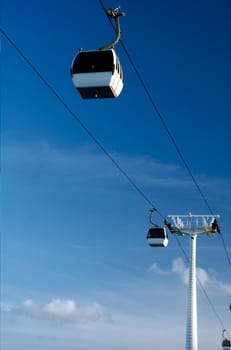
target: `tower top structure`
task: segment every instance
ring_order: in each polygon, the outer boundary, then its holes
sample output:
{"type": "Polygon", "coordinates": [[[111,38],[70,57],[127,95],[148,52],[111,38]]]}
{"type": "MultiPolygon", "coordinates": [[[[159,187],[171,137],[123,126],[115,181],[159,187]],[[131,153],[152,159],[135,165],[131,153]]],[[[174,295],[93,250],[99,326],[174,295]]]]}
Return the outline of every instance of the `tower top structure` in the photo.
{"type": "Polygon", "coordinates": [[[172,226],[171,223],[169,229],[174,231],[171,233],[175,233],[179,235],[197,235],[204,234],[204,233],[210,236],[214,235],[217,231],[218,232],[220,233],[220,229],[217,223],[217,219],[219,219],[220,215],[194,215],[190,213],[188,214],[190,215],[168,215],[168,218],[172,220],[173,224],[172,226]]]}

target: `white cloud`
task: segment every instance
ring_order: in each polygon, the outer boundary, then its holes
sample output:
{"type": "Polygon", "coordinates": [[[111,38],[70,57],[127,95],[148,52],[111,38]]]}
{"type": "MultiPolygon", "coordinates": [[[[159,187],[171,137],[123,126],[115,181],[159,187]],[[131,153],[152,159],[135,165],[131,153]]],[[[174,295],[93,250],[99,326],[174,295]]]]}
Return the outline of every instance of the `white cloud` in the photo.
{"type": "MultiPolygon", "coordinates": [[[[38,168],[47,176],[48,174],[53,175],[53,173],[72,178],[76,181],[86,181],[90,178],[99,179],[116,179],[124,177],[111,161],[101,152],[95,147],[86,145],[77,147],[71,150],[65,150],[55,147],[47,142],[42,142],[27,144],[13,144],[8,146],[7,149],[3,149],[3,162],[4,160],[4,155],[7,154],[7,165],[19,169],[30,171],[34,168],[38,168]]],[[[165,164],[157,162],[149,156],[145,155],[139,155],[131,156],[108,150],[112,158],[136,181],[146,186],[171,187],[175,188],[188,186],[192,183],[187,179],[182,180],[181,167],[173,164],[165,164]]]]}
{"type": "MultiPolygon", "coordinates": [[[[231,295],[231,284],[226,284],[219,281],[216,278],[212,273],[208,273],[207,271],[203,269],[198,267],[197,270],[197,277],[198,283],[204,287],[205,288],[210,290],[210,291],[227,294],[227,295],[231,295]]],[[[184,284],[188,284],[188,280],[189,268],[185,266],[184,261],[180,258],[178,258],[173,261],[172,270],[175,273],[179,275],[184,284]]]]}
{"type": "Polygon", "coordinates": [[[9,313],[13,313],[17,315],[46,320],[57,321],[72,323],[85,323],[102,319],[109,319],[109,313],[101,304],[95,303],[84,308],[80,308],[74,300],[70,300],[52,299],[49,303],[45,304],[39,304],[35,303],[32,299],[26,299],[21,305],[17,306],[11,306],[7,305],[7,307],[3,305],[1,307],[2,311],[9,313]]]}
{"type": "Polygon", "coordinates": [[[4,303],[0,303],[0,310],[1,312],[10,313],[12,311],[13,307],[11,304],[4,303]]]}
{"type": "MultiPolygon", "coordinates": [[[[38,141],[38,142],[10,144],[6,147],[2,149],[2,155],[4,169],[11,171],[6,174],[9,183],[14,184],[14,176],[17,175],[16,184],[20,181],[20,188],[33,186],[39,189],[39,185],[44,189],[51,180],[52,184],[49,189],[62,186],[63,191],[70,191],[80,190],[80,184],[83,185],[87,183],[88,189],[96,191],[104,189],[109,185],[111,191],[122,183],[129,188],[129,184],[122,174],[108,158],[95,146],[84,145],[69,149],[65,149],[59,148],[45,141],[38,141]],[[100,186],[95,186],[97,181],[100,186]]],[[[179,165],[168,163],[160,163],[153,158],[147,155],[129,155],[108,150],[110,155],[142,190],[159,191],[163,189],[170,191],[182,189],[187,189],[188,193],[195,193],[195,188],[193,183],[190,178],[185,174],[185,170],[179,165]]],[[[219,199],[218,204],[224,207],[228,200],[227,195],[230,191],[231,183],[229,179],[215,178],[195,174],[199,183],[214,200],[214,196],[219,199]]],[[[174,193],[169,193],[170,196],[174,197],[174,193]]],[[[179,191],[177,195],[179,198],[179,191]]]]}
{"type": "MultiPolygon", "coordinates": [[[[209,290],[211,292],[216,293],[220,293],[228,295],[231,295],[231,284],[226,284],[222,282],[219,281],[212,272],[209,273],[205,270],[199,267],[197,267],[197,276],[198,284],[209,290]]],[[[181,278],[182,282],[186,285],[188,284],[189,270],[189,268],[185,266],[184,262],[181,258],[177,258],[173,260],[171,270],[165,270],[161,269],[155,262],[149,269],[149,270],[161,275],[162,274],[167,274],[172,272],[176,274],[181,278]]]]}
{"type": "Polygon", "coordinates": [[[155,263],[153,264],[149,267],[149,270],[161,275],[165,275],[171,273],[167,270],[162,269],[158,266],[159,265],[155,263]]]}
{"type": "Polygon", "coordinates": [[[178,258],[174,260],[172,264],[172,272],[173,272],[179,275],[184,284],[188,284],[188,275],[189,269],[185,267],[185,266],[182,259],[180,258],[178,258]]]}

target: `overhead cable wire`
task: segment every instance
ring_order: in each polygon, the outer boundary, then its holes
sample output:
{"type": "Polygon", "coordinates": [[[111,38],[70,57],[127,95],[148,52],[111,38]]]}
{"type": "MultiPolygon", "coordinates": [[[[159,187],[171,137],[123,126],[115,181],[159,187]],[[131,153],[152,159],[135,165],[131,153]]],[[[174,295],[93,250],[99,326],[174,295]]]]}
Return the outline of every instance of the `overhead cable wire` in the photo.
{"type": "MultiPolygon", "coordinates": [[[[116,167],[129,182],[132,186],[143,198],[147,202],[150,207],[155,207],[155,205],[138,186],[134,181],[128,174],[106,149],[102,144],[86,126],[77,115],[78,114],[74,113],[64,100],[40,72],[31,62],[22,51],[18,47],[5,31],[1,27],[0,30],[3,35],[23,59],[32,70],[47,87],[71,115],[74,119],[88,135],[97,145],[101,150],[112,162],[116,167]]],[[[160,216],[164,219],[165,217],[161,212],[157,210],[160,216]]]]}
{"type": "Polygon", "coordinates": [[[229,255],[227,246],[225,242],[223,234],[221,233],[220,235],[221,239],[224,249],[227,259],[228,262],[231,268],[231,259],[229,255]]]}
{"type": "MultiPolygon", "coordinates": [[[[199,283],[200,287],[204,293],[207,300],[212,310],[216,316],[220,324],[222,329],[226,329],[222,320],[215,307],[214,306],[214,305],[208,295],[205,289],[205,288],[199,278],[197,276],[197,282],[199,283]]],[[[227,331],[226,331],[230,338],[231,338],[230,333],[227,331]]]]}
{"type": "MultiPolygon", "coordinates": [[[[213,211],[207,200],[194,176],[179,147],[169,128],[153,97],[146,85],[142,76],[136,66],[124,43],[120,38],[120,43],[127,57],[139,80],[156,113],[159,118],[171,141],[175,149],[186,169],[198,191],[202,199],[210,214],[214,215],[213,211]]],[[[201,282],[198,280],[199,284],[204,292],[205,295],[209,303],[221,325],[224,329],[224,325],[209,297],[201,282]]],[[[223,235],[224,234],[220,233],[221,238],[227,259],[228,263],[231,268],[231,262],[226,245],[224,239],[223,235]]],[[[111,19],[107,14],[107,10],[104,5],[102,0],[98,0],[111,25],[114,31],[116,31],[111,19]]],[[[178,238],[174,235],[181,250],[187,261],[190,261],[178,238]]]]}
{"type": "MultiPolygon", "coordinates": [[[[32,70],[47,87],[58,100],[71,115],[74,119],[83,129],[88,135],[98,146],[102,151],[113,163],[129,182],[133,187],[151,207],[155,207],[153,203],[136,184],[123,168],[119,164],[110,154],[100,142],[93,134],[84,124],[80,119],[71,109],[63,99],[43,76],[40,72],[31,62],[22,51],[18,47],[5,31],[0,27],[1,32],[6,39],[18,53],[32,70]]],[[[211,301],[208,299],[210,304],[218,319],[223,327],[223,323],[211,301]]],[[[187,254],[183,248],[176,235],[174,235],[186,258],[188,260],[187,254]]],[[[164,215],[156,209],[159,215],[164,219],[165,219],[164,215]]],[[[204,291],[206,296],[208,294],[204,291]]]]}
{"type": "MultiPolygon", "coordinates": [[[[192,180],[200,195],[204,203],[211,215],[215,215],[209,203],[201,189],[187,162],[176,141],[166,122],[155,101],[152,95],[147,87],[141,74],[137,68],[123,41],[120,38],[120,43],[125,53],[141,84],[146,94],[152,105],[154,110],[159,118],[171,141],[184,166],[192,180]]],[[[231,259],[229,255],[227,247],[222,233],[220,234],[225,253],[228,263],[231,268],[231,259]]],[[[98,0],[111,25],[114,31],[116,31],[111,19],[107,14],[107,10],[104,5],[102,0],[98,0]]]]}
{"type": "MultiPolygon", "coordinates": [[[[223,322],[215,307],[208,294],[200,279],[197,274],[196,278],[197,282],[198,283],[206,298],[208,303],[209,304],[217,319],[220,324],[222,329],[225,329],[224,323],[223,322]]],[[[190,261],[189,258],[178,237],[176,236],[178,235],[174,235],[181,250],[185,259],[189,265],[190,261]]],[[[227,334],[228,334],[230,338],[230,335],[228,331],[227,330],[227,334]]]]}
{"type": "MultiPolygon", "coordinates": [[[[157,105],[152,95],[147,87],[141,74],[137,68],[123,41],[120,38],[120,43],[122,47],[125,52],[127,57],[137,76],[142,86],[152,105],[163,126],[166,131],[176,150],[179,156],[190,176],[205,204],[211,214],[214,215],[210,206],[202,191],[195,178],[192,172],[181,151],[178,145],[167,124],[164,119],[164,118],[157,105]]],[[[107,15],[107,11],[105,6],[104,5],[102,0],[98,0],[103,9],[106,15],[107,15]]],[[[110,17],[108,15],[107,17],[111,24],[114,30],[115,30],[114,26],[110,17]]]]}

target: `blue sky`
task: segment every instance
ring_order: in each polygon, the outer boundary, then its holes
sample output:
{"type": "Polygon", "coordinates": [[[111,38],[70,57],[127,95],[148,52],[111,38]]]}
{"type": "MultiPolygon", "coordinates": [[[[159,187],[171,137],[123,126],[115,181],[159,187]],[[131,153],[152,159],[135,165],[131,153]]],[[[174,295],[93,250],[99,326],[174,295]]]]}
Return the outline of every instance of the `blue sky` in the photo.
{"type": "MultiPolygon", "coordinates": [[[[152,249],[147,246],[146,237],[150,207],[35,74],[2,35],[1,42],[2,235],[1,240],[1,268],[2,350],[29,350],[117,349],[166,349],[166,339],[171,342],[173,349],[184,348],[187,294],[187,264],[174,236],[170,236],[169,245],[166,249],[152,249]]],[[[231,5],[228,0],[216,1],[130,1],[122,0],[119,4],[104,0],[105,8],[120,6],[126,15],[121,21],[122,39],[214,213],[221,215],[220,223],[227,248],[230,255],[230,202],[231,186],[230,149],[231,27],[230,23],[231,5]]],[[[120,43],[117,48],[125,76],[125,86],[119,98],[112,100],[82,100],[73,87],[69,72],[72,60],[80,46],[87,50],[96,49],[112,40],[114,33],[98,1],[3,0],[1,4],[1,25],[4,30],[80,119],[164,216],[171,214],[210,214],[183,165],[141,85],[120,43]]],[[[219,235],[211,238],[199,236],[197,264],[200,280],[227,330],[231,332],[229,305],[231,294],[230,268],[219,235]]],[[[206,299],[202,290],[198,288],[199,347],[215,350],[220,348],[222,327],[206,299]]],[[[184,249],[188,252],[188,238],[183,236],[180,240],[184,249]]],[[[162,218],[156,215],[157,224],[162,224],[162,218]]]]}

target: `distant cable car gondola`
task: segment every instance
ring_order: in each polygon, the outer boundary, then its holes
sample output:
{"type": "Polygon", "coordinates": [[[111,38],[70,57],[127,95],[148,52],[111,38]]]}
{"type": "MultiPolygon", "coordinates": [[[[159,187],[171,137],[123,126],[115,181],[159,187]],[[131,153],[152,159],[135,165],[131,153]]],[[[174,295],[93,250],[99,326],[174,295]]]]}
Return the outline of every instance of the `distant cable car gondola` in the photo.
{"type": "Polygon", "coordinates": [[[168,244],[168,236],[165,228],[163,227],[151,227],[148,231],[147,238],[148,242],[151,247],[166,247],[168,244]]]}
{"type": "Polygon", "coordinates": [[[223,340],[222,343],[222,350],[231,350],[231,341],[225,337],[225,334],[226,330],[224,329],[222,333],[223,340]]]}
{"type": "Polygon", "coordinates": [[[113,42],[95,51],[86,51],[80,50],[73,60],[71,67],[71,74],[73,83],[83,99],[106,98],[114,98],[119,96],[123,88],[123,71],[118,57],[113,46],[120,40],[121,33],[119,21],[119,16],[123,16],[125,13],[119,14],[119,7],[114,10],[109,9],[107,13],[110,18],[115,19],[117,28],[117,36],[113,42]]]}
{"type": "Polygon", "coordinates": [[[152,218],[153,214],[156,210],[154,207],[150,212],[149,220],[152,226],[153,227],[150,227],[148,231],[147,238],[148,242],[151,247],[166,247],[168,244],[168,236],[165,227],[160,227],[155,224],[152,222],[152,218]]]}
{"type": "Polygon", "coordinates": [[[228,339],[224,339],[222,342],[222,349],[225,350],[230,350],[231,348],[231,341],[228,339]]]}

